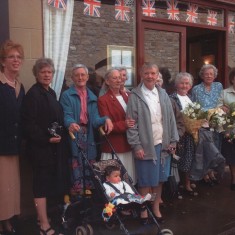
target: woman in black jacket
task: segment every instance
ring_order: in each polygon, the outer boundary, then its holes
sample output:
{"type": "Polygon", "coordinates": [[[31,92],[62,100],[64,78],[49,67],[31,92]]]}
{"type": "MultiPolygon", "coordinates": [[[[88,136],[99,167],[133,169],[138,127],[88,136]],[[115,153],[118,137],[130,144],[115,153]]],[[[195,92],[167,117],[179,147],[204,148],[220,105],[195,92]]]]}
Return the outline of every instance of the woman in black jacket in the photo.
{"type": "Polygon", "coordinates": [[[40,235],[46,235],[55,234],[55,231],[50,226],[47,215],[46,203],[48,197],[53,197],[64,194],[66,190],[67,174],[67,160],[65,152],[65,135],[63,131],[63,112],[59,102],[56,99],[56,94],[49,86],[52,80],[55,71],[53,61],[47,58],[42,58],[37,60],[33,68],[33,73],[36,78],[36,84],[33,85],[27,93],[23,105],[23,124],[27,142],[26,145],[26,153],[32,163],[33,171],[33,186],[34,200],[38,218],[38,222],[40,223],[40,235]]]}
{"type": "Polygon", "coordinates": [[[3,229],[6,234],[16,234],[9,220],[14,216],[20,214],[20,181],[19,158],[21,139],[21,127],[20,112],[23,99],[25,94],[23,85],[19,81],[18,79],[24,56],[24,52],[21,45],[11,41],[7,41],[0,47],[0,114],[0,187],[0,234],[3,234],[3,229]]]}

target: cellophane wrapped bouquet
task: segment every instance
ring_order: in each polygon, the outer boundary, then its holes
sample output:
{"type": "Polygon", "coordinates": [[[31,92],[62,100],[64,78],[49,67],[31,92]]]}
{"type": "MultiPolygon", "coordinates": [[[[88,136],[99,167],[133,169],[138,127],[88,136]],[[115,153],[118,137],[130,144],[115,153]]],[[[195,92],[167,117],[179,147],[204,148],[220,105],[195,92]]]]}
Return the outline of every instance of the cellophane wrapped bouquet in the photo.
{"type": "Polygon", "coordinates": [[[207,112],[202,110],[202,108],[200,104],[195,102],[191,103],[190,103],[184,108],[186,109],[182,110],[185,127],[187,132],[192,135],[194,140],[197,145],[198,142],[198,131],[200,127],[201,129],[202,124],[206,122],[207,112]]]}
{"type": "Polygon", "coordinates": [[[229,105],[229,111],[227,116],[228,120],[227,119],[228,123],[228,124],[225,130],[224,136],[229,143],[234,143],[235,141],[235,102],[234,102],[229,105]]]}
{"type": "Polygon", "coordinates": [[[224,132],[228,125],[230,121],[230,119],[226,113],[226,112],[222,111],[224,110],[218,107],[214,109],[209,109],[208,112],[207,119],[209,124],[210,130],[220,132],[218,133],[224,132]]]}

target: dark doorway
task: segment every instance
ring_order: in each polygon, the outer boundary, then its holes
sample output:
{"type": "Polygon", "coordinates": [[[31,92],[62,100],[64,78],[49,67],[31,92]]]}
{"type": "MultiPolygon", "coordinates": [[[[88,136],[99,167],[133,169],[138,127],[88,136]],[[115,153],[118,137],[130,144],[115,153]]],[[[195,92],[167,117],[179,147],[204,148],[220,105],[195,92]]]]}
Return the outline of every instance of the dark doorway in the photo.
{"type": "Polygon", "coordinates": [[[188,27],[187,30],[187,71],[193,75],[194,79],[194,84],[197,84],[201,82],[198,74],[201,67],[205,64],[211,64],[215,65],[218,69],[218,74],[217,81],[224,82],[221,74],[224,74],[225,66],[225,60],[221,59],[225,57],[225,43],[222,43],[225,36],[225,32],[216,30],[188,27]]]}

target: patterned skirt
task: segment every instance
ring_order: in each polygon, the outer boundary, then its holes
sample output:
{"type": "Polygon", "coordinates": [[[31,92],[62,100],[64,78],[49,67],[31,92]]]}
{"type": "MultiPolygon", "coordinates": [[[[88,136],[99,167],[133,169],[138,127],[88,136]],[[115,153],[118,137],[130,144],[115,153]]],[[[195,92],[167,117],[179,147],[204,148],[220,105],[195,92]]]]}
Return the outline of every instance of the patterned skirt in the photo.
{"type": "Polygon", "coordinates": [[[96,160],[89,160],[89,163],[88,163],[86,159],[87,153],[87,131],[86,127],[82,127],[81,131],[78,132],[78,136],[77,139],[79,146],[81,149],[78,154],[77,156],[72,156],[70,163],[71,169],[71,180],[72,184],[71,193],[74,194],[79,194],[83,193],[83,190],[89,190],[94,189],[94,186],[93,181],[91,175],[91,168],[89,165],[90,162],[91,166],[95,161],[96,160]]]}
{"type": "Polygon", "coordinates": [[[180,171],[185,172],[190,172],[192,165],[193,157],[194,159],[195,147],[193,138],[190,134],[186,133],[180,138],[179,144],[178,142],[176,154],[180,157],[180,159],[178,163],[178,167],[180,171]]]}

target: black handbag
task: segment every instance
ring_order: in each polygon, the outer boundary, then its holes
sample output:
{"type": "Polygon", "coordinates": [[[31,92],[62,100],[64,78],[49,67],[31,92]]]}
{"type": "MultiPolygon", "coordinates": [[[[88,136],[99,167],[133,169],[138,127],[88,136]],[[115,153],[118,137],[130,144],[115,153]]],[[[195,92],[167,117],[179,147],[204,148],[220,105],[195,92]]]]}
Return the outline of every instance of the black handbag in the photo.
{"type": "MultiPolygon", "coordinates": [[[[171,158],[171,165],[170,174],[167,181],[165,183],[164,181],[162,195],[163,199],[169,201],[173,199],[177,194],[178,196],[178,181],[177,183],[175,175],[172,175],[172,160],[171,158]]],[[[174,164],[173,168],[174,167],[176,166],[174,164]]],[[[175,164],[175,161],[174,163],[175,164]]]]}

